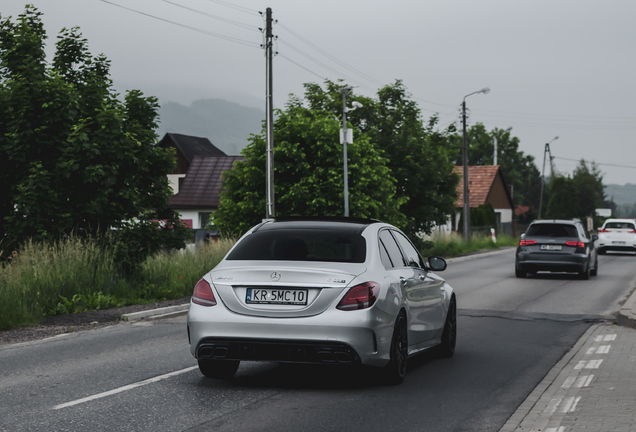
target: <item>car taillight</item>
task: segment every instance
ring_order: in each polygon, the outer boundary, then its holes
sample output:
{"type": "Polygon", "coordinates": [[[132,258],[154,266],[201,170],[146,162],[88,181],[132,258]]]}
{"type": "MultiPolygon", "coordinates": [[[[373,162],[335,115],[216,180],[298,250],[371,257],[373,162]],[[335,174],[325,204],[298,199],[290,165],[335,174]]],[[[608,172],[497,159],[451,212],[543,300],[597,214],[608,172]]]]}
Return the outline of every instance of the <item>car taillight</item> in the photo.
{"type": "Polygon", "coordinates": [[[566,245],[575,247],[579,248],[583,248],[585,247],[585,243],[581,241],[566,241],[566,245]]]}
{"type": "Polygon", "coordinates": [[[607,229],[606,229],[602,229],[598,232],[601,233],[607,233],[612,231],[607,229]]]}
{"type": "Polygon", "coordinates": [[[533,240],[527,240],[521,239],[519,245],[522,246],[526,246],[536,244],[537,242],[533,240]]]}
{"type": "Polygon", "coordinates": [[[356,310],[369,308],[376,302],[380,289],[380,285],[375,282],[365,282],[367,283],[360,284],[350,288],[346,295],[342,299],[337,306],[337,309],[344,310],[356,310]]]}
{"type": "Polygon", "coordinates": [[[627,232],[629,233],[636,233],[636,230],[631,230],[629,231],[627,232]]]}
{"type": "Polygon", "coordinates": [[[192,297],[192,302],[204,306],[213,306],[217,304],[214,295],[208,282],[202,279],[197,282],[192,297]]]}

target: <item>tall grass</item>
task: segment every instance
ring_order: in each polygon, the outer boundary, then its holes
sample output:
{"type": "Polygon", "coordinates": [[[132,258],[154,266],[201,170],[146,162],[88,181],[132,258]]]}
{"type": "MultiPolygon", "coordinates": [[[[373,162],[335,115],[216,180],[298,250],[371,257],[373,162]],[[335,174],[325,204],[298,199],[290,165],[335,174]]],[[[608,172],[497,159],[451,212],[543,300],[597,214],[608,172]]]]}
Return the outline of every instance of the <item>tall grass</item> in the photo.
{"type": "Polygon", "coordinates": [[[464,241],[460,235],[454,233],[448,238],[440,237],[428,242],[421,252],[423,256],[436,256],[449,257],[474,252],[485,249],[496,249],[502,246],[516,246],[519,240],[504,234],[497,235],[495,244],[490,236],[474,235],[468,242],[464,241]]]}
{"type": "Polygon", "coordinates": [[[100,247],[100,243],[92,239],[70,237],[54,243],[25,243],[9,262],[0,266],[0,330],[17,326],[37,324],[44,316],[60,313],[67,313],[140,303],[146,303],[183,297],[190,294],[197,280],[219,262],[234,242],[227,240],[204,244],[191,250],[160,253],[146,260],[137,274],[127,278],[118,270],[112,250],[100,247]]]}

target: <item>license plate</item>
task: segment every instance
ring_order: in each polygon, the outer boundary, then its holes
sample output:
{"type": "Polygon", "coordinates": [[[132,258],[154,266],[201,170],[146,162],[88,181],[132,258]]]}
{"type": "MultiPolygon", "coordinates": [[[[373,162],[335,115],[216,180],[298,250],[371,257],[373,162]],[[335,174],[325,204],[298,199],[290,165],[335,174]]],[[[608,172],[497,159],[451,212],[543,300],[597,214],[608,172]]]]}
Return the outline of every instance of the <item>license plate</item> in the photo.
{"type": "Polygon", "coordinates": [[[562,246],[560,245],[541,245],[540,249],[543,250],[551,250],[558,251],[562,250],[562,246]]]}
{"type": "Polygon", "coordinates": [[[627,244],[626,243],[625,241],[612,241],[612,244],[623,245],[627,244]]]}
{"type": "Polygon", "coordinates": [[[296,289],[280,289],[248,288],[246,291],[246,304],[268,304],[291,305],[307,305],[308,290],[296,289]]]}

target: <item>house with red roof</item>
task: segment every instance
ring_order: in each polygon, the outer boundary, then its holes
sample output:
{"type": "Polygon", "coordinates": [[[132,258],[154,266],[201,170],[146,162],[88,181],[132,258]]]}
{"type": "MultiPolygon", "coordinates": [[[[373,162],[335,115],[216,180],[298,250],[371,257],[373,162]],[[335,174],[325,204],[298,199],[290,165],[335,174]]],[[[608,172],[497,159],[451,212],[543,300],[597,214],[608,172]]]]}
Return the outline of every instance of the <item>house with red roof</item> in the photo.
{"type": "MultiPolygon", "coordinates": [[[[469,204],[471,208],[475,208],[486,203],[490,203],[494,209],[499,229],[508,234],[512,235],[516,235],[514,221],[515,207],[512,195],[512,185],[507,185],[499,165],[495,166],[490,165],[468,166],[469,194],[469,204]]],[[[457,211],[453,216],[452,221],[454,231],[458,230],[459,221],[464,205],[464,199],[463,166],[456,166],[452,171],[460,176],[460,181],[456,189],[458,198],[455,204],[457,211]]]]}
{"type": "Polygon", "coordinates": [[[175,194],[169,201],[169,207],[178,211],[182,220],[189,221],[198,238],[207,234],[215,235],[215,233],[204,231],[210,217],[215,210],[219,207],[223,181],[222,174],[233,167],[235,163],[245,159],[241,156],[229,156],[215,146],[206,138],[171,133],[167,133],[158,144],[162,148],[175,148],[176,166],[172,173],[168,173],[169,182],[175,194]]]}

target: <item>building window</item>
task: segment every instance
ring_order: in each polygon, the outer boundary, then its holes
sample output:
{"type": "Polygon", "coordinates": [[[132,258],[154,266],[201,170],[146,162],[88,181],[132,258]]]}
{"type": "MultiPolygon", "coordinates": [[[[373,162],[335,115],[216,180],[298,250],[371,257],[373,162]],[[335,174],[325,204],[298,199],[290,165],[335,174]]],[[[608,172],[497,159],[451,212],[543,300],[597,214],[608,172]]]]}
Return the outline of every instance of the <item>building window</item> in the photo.
{"type": "Polygon", "coordinates": [[[205,229],[209,222],[210,218],[212,214],[211,212],[199,212],[199,223],[200,229],[205,229]]]}

